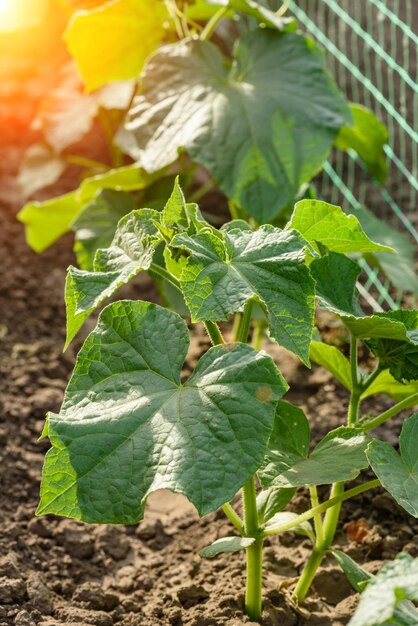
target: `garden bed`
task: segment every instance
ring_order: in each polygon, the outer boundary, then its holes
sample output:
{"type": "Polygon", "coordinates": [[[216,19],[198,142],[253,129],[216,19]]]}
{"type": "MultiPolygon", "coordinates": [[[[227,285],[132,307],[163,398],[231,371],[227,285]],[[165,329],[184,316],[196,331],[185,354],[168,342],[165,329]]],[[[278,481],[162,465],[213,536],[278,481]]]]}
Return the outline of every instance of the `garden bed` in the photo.
{"type": "MultiPolygon", "coordinates": [[[[66,267],[73,262],[69,238],[38,257],[25,245],[22,226],[14,220],[18,204],[10,202],[1,203],[1,248],[3,252],[0,300],[2,337],[0,347],[2,405],[0,419],[2,482],[0,510],[1,527],[0,550],[0,624],[55,626],[59,624],[141,626],[239,626],[249,621],[243,614],[244,564],[243,554],[221,556],[214,560],[201,561],[197,551],[223,534],[232,534],[229,522],[219,512],[201,521],[184,498],[158,491],[150,500],[144,523],[134,527],[92,526],[53,517],[35,518],[43,456],[49,444],[37,442],[46,410],[58,410],[80,340],[63,355],[64,327],[63,287],[66,267]]],[[[309,552],[309,540],[289,534],[268,540],[265,555],[265,581],[263,625],[344,625],[352,614],[358,598],[335,563],[327,560],[316,578],[313,591],[300,609],[291,604],[289,591],[309,552]]],[[[376,490],[361,495],[344,505],[336,544],[372,571],[378,570],[384,559],[392,559],[401,549],[416,556],[418,549],[414,541],[418,526],[389,496],[376,490]]],[[[267,347],[293,388],[290,400],[303,408],[314,423],[317,437],[343,422],[348,394],[323,370],[315,366],[311,372],[284,351],[271,344],[267,347]]],[[[122,296],[158,301],[150,278],[142,276],[125,289],[122,296]]],[[[195,325],[185,375],[209,343],[201,325],[195,325]]],[[[396,444],[400,420],[387,425],[380,436],[396,444]]],[[[293,507],[307,508],[303,490],[293,507]]]]}

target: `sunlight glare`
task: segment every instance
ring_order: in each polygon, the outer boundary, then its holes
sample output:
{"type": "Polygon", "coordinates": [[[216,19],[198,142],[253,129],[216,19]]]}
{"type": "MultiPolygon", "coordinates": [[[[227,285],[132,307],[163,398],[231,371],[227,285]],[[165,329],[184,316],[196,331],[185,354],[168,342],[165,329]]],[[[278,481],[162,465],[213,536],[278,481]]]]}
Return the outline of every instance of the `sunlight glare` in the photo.
{"type": "Polygon", "coordinates": [[[34,0],[0,0],[0,33],[12,32],[22,30],[33,27],[40,23],[44,15],[46,4],[46,0],[36,0],[36,9],[34,10],[34,0]]]}

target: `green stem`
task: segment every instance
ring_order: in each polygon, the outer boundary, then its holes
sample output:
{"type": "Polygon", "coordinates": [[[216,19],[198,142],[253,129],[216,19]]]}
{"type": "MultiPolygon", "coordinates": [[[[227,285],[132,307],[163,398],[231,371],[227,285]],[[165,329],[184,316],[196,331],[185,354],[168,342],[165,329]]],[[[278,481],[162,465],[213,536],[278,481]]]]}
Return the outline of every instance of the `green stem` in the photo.
{"type": "Polygon", "coordinates": [[[218,326],[216,322],[206,321],[205,320],[204,324],[210,338],[214,346],[217,345],[221,345],[225,343],[224,339],[218,326]]]}
{"type": "MultiPolygon", "coordinates": [[[[322,518],[321,514],[315,514],[314,519],[315,531],[318,545],[319,543],[321,546],[324,540],[322,518]]],[[[312,508],[316,507],[320,504],[318,496],[317,487],[312,485],[309,489],[310,493],[312,508]]]]}
{"type": "Polygon", "coordinates": [[[188,202],[192,203],[196,203],[210,191],[215,187],[214,183],[212,180],[208,180],[189,197],[188,202]]]}
{"type": "Polygon", "coordinates": [[[251,345],[257,351],[261,351],[265,336],[265,325],[264,321],[256,320],[254,324],[254,328],[252,340],[251,345]]]}
{"type": "Polygon", "coordinates": [[[300,515],[291,521],[276,527],[270,528],[262,533],[262,537],[279,534],[291,530],[296,526],[306,521],[313,519],[315,515],[323,513],[342,502],[366,491],[377,487],[381,484],[378,479],[366,482],[326,501],[300,515]]]}
{"type": "Polygon", "coordinates": [[[352,393],[351,395],[348,413],[348,427],[357,421],[361,395],[361,391],[359,383],[357,354],[358,344],[357,339],[351,335],[350,344],[350,357],[351,373],[352,393]]]}
{"type": "Polygon", "coordinates": [[[149,269],[150,271],[171,283],[175,287],[181,291],[180,283],[176,277],[170,273],[164,268],[154,263],[152,263],[149,269]]]}
{"type": "Polygon", "coordinates": [[[70,155],[64,155],[64,158],[67,163],[89,169],[97,169],[104,172],[109,170],[109,165],[101,162],[84,157],[77,155],[68,154],[70,155]]]}
{"type": "Polygon", "coordinates": [[[246,550],[247,562],[247,576],[245,602],[245,609],[247,614],[251,620],[256,621],[260,620],[262,609],[262,560],[263,538],[259,531],[258,515],[257,511],[255,481],[253,476],[243,487],[244,518],[245,532],[246,536],[251,537],[255,537],[256,541],[246,550]]]}
{"type": "Polygon", "coordinates": [[[253,305],[253,301],[249,300],[245,305],[243,313],[240,322],[236,335],[236,341],[246,343],[247,341],[251,319],[253,305]]]}
{"type": "MultiPolygon", "coordinates": [[[[333,541],[338,523],[343,499],[341,501],[327,511],[324,520],[324,549],[328,549],[331,545],[333,541]]],[[[338,482],[334,484],[333,483],[330,494],[330,500],[344,495],[344,482],[338,482]]]]}
{"type": "Polygon", "coordinates": [[[418,405],[418,393],[415,393],[394,405],[394,406],[367,422],[363,423],[362,426],[365,431],[368,431],[377,427],[392,417],[396,415],[403,410],[412,407],[416,402],[418,405]]]}
{"type": "Polygon", "coordinates": [[[224,513],[232,524],[238,531],[241,535],[245,535],[245,527],[243,521],[230,504],[226,503],[221,507],[224,513]]]}
{"type": "Polygon", "coordinates": [[[314,548],[304,568],[293,593],[293,597],[296,603],[301,603],[306,596],[309,590],[317,571],[321,564],[326,552],[320,549],[314,548]]]}
{"type": "Polygon", "coordinates": [[[210,39],[217,26],[219,22],[226,14],[228,10],[228,7],[222,7],[208,22],[205,27],[202,31],[200,35],[200,40],[205,41],[210,39]]]}
{"type": "Polygon", "coordinates": [[[371,374],[361,383],[360,382],[361,392],[362,394],[367,390],[380,374],[382,372],[382,368],[378,364],[377,366],[371,374]]]}

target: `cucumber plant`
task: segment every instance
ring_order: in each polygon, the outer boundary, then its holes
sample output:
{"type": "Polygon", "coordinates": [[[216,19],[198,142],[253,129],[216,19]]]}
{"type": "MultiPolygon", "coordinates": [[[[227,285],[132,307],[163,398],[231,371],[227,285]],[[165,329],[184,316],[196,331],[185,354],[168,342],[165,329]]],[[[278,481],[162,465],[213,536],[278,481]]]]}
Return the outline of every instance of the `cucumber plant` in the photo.
{"type": "Polygon", "coordinates": [[[370,437],[372,429],[418,402],[418,310],[403,310],[367,315],[361,309],[356,289],[359,267],[348,255],[377,252],[393,254],[394,250],[369,239],[355,216],[343,214],[341,208],[311,199],[297,203],[288,224],[282,229],[267,224],[254,229],[244,220],[233,220],[218,230],[205,221],[196,204],[186,202],[177,180],[171,196],[161,213],[152,209],[134,210],[120,220],[111,246],[97,250],[92,271],[69,267],[66,285],[67,346],[90,314],[142,270],[169,283],[181,293],[193,324],[204,323],[213,345],[201,358],[187,382],[180,377],[189,344],[187,324],[177,313],[157,305],[139,301],[117,301],[104,308],[95,327],[82,346],[59,414],[48,414],[43,434],[53,444],[45,459],[38,515],[52,513],[91,523],[135,524],[142,519],[148,494],[163,487],[186,495],[201,516],[222,508],[236,532],[203,549],[200,556],[210,558],[222,552],[245,550],[247,559],[246,611],[253,620],[260,619],[262,604],[262,554],[265,538],[289,531],[305,534],[313,541],[312,553],[293,592],[296,600],[302,602],[325,555],[331,547],[343,501],[382,484],[409,513],[417,517],[416,485],[418,413],[405,423],[399,456],[389,445],[370,437]],[[271,357],[260,348],[267,328],[270,338],[297,356],[308,367],[311,359],[329,370],[350,394],[347,423],[329,432],[311,451],[309,422],[301,409],[282,399],[289,387],[271,357]],[[322,342],[314,329],[315,303],[339,317],[351,339],[350,360],[334,346],[322,342]],[[362,415],[361,404],[366,397],[383,393],[397,400],[393,407],[378,416],[362,415]],[[312,507],[299,515],[285,510],[298,488],[308,488],[312,507]],[[369,373],[358,367],[358,342],[376,359],[376,368],[369,373]],[[345,484],[370,466],[378,477],[346,490],[345,484]],[[226,341],[218,323],[234,320],[232,341],[226,341]],[[329,497],[320,503],[317,486],[331,485],[329,497]],[[244,504],[241,516],[233,498],[241,492],[244,504]]]}
{"type": "MultiPolygon", "coordinates": [[[[161,209],[172,187],[174,175],[180,172],[185,193],[198,199],[213,188],[225,194],[232,216],[260,224],[273,222],[284,226],[296,198],[304,194],[307,186],[322,167],[333,147],[343,151],[354,150],[376,180],[383,183],[387,170],[383,149],[388,137],[386,127],[368,110],[357,104],[349,104],[325,68],[324,55],[311,39],[298,31],[296,21],[270,9],[266,2],[251,0],[113,0],[108,2],[66,3],[82,9],[72,12],[64,37],[88,93],[82,94],[72,72],[42,107],[39,118],[48,145],[31,148],[21,177],[30,188],[52,182],[50,175],[59,175],[68,161],[86,165],[81,187],[69,194],[41,202],[29,202],[18,215],[26,227],[28,243],[39,253],[71,228],[76,234],[75,250],[80,268],[92,269],[95,248],[110,244],[122,211],[130,212],[128,194],[135,193],[137,205],[161,209]],[[112,152],[112,169],[105,173],[106,164],[90,162],[73,154],[70,138],[80,138],[96,115],[102,124],[112,152]],[[130,105],[131,94],[127,80],[137,84],[137,93],[130,105]],[[90,42],[100,32],[94,55],[90,54],[90,42]],[[124,109],[129,109],[124,123],[120,124],[124,109]]],[[[364,211],[358,212],[370,237],[379,225],[364,211]]],[[[370,252],[368,260],[380,265],[381,256],[370,252]]],[[[390,240],[394,234],[387,228],[384,236],[390,240]]],[[[405,237],[403,250],[410,250],[405,237]]],[[[390,273],[393,265],[389,264],[384,269],[390,273]]]]}

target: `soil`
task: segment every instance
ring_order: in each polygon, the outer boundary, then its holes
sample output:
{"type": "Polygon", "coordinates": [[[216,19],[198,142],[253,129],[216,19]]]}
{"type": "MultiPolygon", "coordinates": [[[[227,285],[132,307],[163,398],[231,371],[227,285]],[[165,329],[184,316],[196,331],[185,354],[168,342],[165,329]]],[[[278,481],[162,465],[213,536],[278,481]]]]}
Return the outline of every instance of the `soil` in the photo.
{"type": "MultiPolygon", "coordinates": [[[[14,179],[24,147],[33,138],[27,130],[32,108],[11,114],[10,106],[6,115],[0,116],[0,129],[3,139],[0,149],[0,262],[0,461],[2,468],[0,498],[0,626],[88,626],[242,626],[251,624],[243,614],[244,556],[240,553],[202,561],[197,551],[221,536],[233,534],[232,527],[219,511],[201,520],[185,498],[168,492],[158,492],[149,498],[145,520],[137,526],[94,526],[52,516],[35,518],[43,456],[49,444],[38,441],[46,411],[58,411],[81,338],[62,354],[65,323],[63,293],[66,267],[74,262],[71,237],[66,237],[42,255],[36,255],[25,245],[23,229],[14,217],[21,204],[14,179]]],[[[359,599],[333,560],[327,558],[317,576],[310,596],[300,608],[293,605],[290,591],[310,551],[309,541],[289,533],[266,542],[263,626],[339,626],[347,623],[359,599]]],[[[344,506],[335,544],[374,572],[401,550],[418,557],[417,523],[380,490],[360,495],[344,506]]],[[[287,398],[304,408],[310,418],[316,439],[345,420],[348,394],[324,371],[315,367],[310,372],[285,351],[270,343],[264,347],[271,353],[293,389],[287,398]]],[[[150,277],[141,276],[122,291],[122,296],[159,301],[150,277]]],[[[209,343],[201,326],[191,327],[192,343],[184,374],[188,374],[209,343]]],[[[376,434],[396,445],[400,424],[398,420],[376,434]]],[[[306,492],[300,491],[290,507],[299,513],[308,505],[306,492]]],[[[63,193],[75,183],[71,177],[61,181],[56,193],[63,193]]],[[[94,326],[94,316],[86,325],[85,334],[94,326]]],[[[386,406],[369,405],[374,413],[386,406]]]]}

